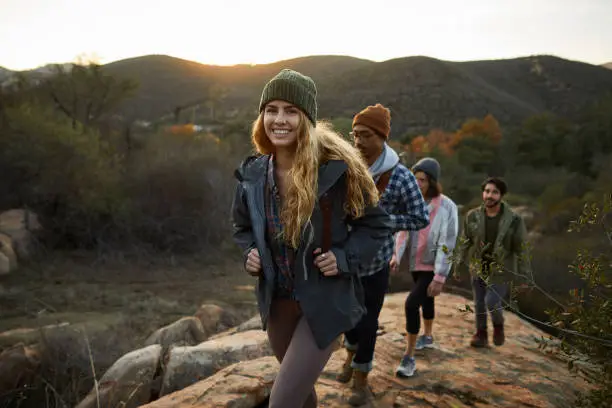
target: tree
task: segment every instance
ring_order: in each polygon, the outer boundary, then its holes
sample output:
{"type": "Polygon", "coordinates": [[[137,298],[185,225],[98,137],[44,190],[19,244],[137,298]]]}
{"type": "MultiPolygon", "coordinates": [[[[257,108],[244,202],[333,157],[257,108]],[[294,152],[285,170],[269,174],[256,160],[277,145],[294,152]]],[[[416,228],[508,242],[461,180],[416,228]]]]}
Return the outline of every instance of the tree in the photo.
{"type": "MultiPolygon", "coordinates": [[[[349,134],[352,130],[352,119],[347,117],[336,117],[331,119],[331,123],[335,131],[337,132],[345,138],[349,138],[349,134]]],[[[351,144],[354,141],[350,140],[351,144]]]]}
{"type": "Polygon", "coordinates": [[[88,128],[106,115],[111,114],[116,107],[124,100],[133,94],[137,87],[136,83],[131,80],[123,79],[118,79],[104,73],[102,66],[96,64],[82,65],[73,64],[70,68],[62,65],[55,65],[55,74],[42,81],[40,89],[64,115],[71,120],[73,128],[77,128],[77,122],[88,128]]]}
{"type": "Polygon", "coordinates": [[[449,156],[453,154],[453,151],[451,145],[454,135],[453,133],[446,132],[440,129],[432,129],[428,134],[426,138],[430,150],[432,151],[436,149],[445,156],[449,156]]]}
{"type": "Polygon", "coordinates": [[[501,129],[496,119],[491,115],[487,115],[483,120],[471,119],[465,122],[450,142],[450,147],[455,151],[459,158],[460,163],[469,167],[472,171],[481,173],[498,174],[501,172],[498,159],[499,153],[498,146],[502,136],[501,129]]]}
{"type": "Polygon", "coordinates": [[[513,137],[516,148],[517,157],[517,161],[539,169],[565,165],[572,153],[567,150],[575,140],[572,129],[572,124],[552,114],[546,113],[532,116],[526,119],[517,133],[513,137]]]}

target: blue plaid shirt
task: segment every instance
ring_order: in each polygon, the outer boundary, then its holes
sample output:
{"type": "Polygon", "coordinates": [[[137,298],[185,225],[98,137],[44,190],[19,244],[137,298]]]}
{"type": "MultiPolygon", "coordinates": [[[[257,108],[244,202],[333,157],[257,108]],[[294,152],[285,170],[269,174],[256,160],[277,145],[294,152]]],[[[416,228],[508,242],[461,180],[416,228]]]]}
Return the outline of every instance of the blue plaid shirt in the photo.
{"type": "MultiPolygon", "coordinates": [[[[393,171],[386,189],[382,195],[379,204],[390,216],[393,226],[393,231],[408,230],[412,231],[419,230],[425,227],[429,224],[429,212],[425,201],[420,191],[415,177],[411,171],[399,163],[393,171]]],[[[389,264],[394,251],[394,237],[390,236],[380,249],[373,261],[367,268],[362,268],[360,272],[360,276],[369,276],[375,274],[389,264]]]]}
{"type": "Polygon", "coordinates": [[[280,213],[282,206],[279,191],[275,181],[273,156],[269,156],[268,167],[266,182],[265,197],[266,231],[266,238],[275,262],[275,289],[274,296],[278,298],[294,298],[293,276],[292,265],[295,254],[293,249],[285,243],[282,237],[283,227],[280,217],[280,213]]]}

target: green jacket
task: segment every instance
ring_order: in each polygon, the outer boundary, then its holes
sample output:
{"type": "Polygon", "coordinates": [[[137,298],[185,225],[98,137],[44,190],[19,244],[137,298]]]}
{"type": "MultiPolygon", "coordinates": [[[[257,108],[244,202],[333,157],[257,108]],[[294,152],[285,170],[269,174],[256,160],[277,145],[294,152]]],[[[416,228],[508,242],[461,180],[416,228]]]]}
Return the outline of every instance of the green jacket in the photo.
{"type": "MultiPolygon", "coordinates": [[[[517,278],[524,281],[525,277],[532,278],[530,262],[528,254],[527,231],[522,217],[513,211],[507,203],[502,202],[502,215],[499,223],[498,232],[494,245],[493,252],[494,263],[490,266],[490,283],[507,283],[517,278]]],[[[484,205],[469,211],[464,220],[462,233],[457,246],[460,250],[458,263],[467,265],[473,278],[476,277],[481,269],[482,252],[485,246],[485,210],[484,205]]]]}

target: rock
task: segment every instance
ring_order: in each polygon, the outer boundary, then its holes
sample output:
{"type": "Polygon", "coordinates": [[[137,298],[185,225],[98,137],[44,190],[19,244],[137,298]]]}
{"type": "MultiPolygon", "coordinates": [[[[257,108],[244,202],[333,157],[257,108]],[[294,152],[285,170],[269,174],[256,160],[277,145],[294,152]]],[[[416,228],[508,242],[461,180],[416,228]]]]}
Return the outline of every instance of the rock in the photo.
{"type": "Polygon", "coordinates": [[[218,305],[212,304],[202,304],[195,313],[194,316],[199,319],[206,334],[207,338],[214,334],[232,327],[238,323],[233,315],[218,305]]]}
{"type": "Polygon", "coordinates": [[[18,265],[17,261],[17,257],[13,248],[12,240],[10,236],[0,232],[0,275],[6,274],[10,273],[16,269],[18,265]]]}
{"type": "Polygon", "coordinates": [[[15,345],[19,343],[26,345],[34,344],[40,341],[42,335],[49,336],[52,331],[69,326],[68,322],[63,322],[57,324],[47,325],[37,328],[18,328],[2,332],[0,332],[0,348],[3,347],[15,345]]]}
{"type": "Polygon", "coordinates": [[[159,329],[147,338],[145,342],[145,347],[154,344],[159,344],[166,349],[172,345],[193,345],[198,344],[207,339],[206,334],[199,319],[191,316],[182,318],[173,323],[170,324],[159,329]]]}
{"type": "Polygon", "coordinates": [[[0,352],[0,395],[5,395],[9,392],[21,387],[25,387],[33,381],[40,363],[40,357],[38,349],[34,347],[29,347],[22,344],[19,344],[0,352]]]}
{"type": "MultiPolygon", "coordinates": [[[[572,407],[575,391],[588,389],[590,385],[568,372],[567,365],[539,349],[536,340],[544,333],[511,313],[506,314],[506,342],[505,346],[482,349],[474,349],[468,346],[474,325],[474,314],[460,311],[473,303],[460,296],[444,294],[436,298],[436,322],[434,326],[437,348],[417,352],[417,375],[409,380],[395,377],[395,370],[404,352],[404,335],[405,327],[404,304],[407,293],[387,295],[380,320],[386,332],[378,338],[374,369],[369,378],[379,407],[382,407],[513,407],[519,406],[558,408],[572,407]]],[[[147,406],[151,408],[174,407],[258,407],[269,393],[278,367],[272,356],[231,366],[196,384],[166,396],[147,406]]],[[[334,379],[345,358],[345,350],[337,350],[332,356],[316,385],[320,407],[348,407],[349,386],[339,383],[334,379]]]]}
{"type": "Polygon", "coordinates": [[[225,337],[234,334],[246,331],[255,330],[262,330],[262,322],[258,313],[257,315],[235,327],[223,332],[213,335],[208,339],[213,339],[221,337],[225,337]]]}
{"type": "Polygon", "coordinates": [[[262,323],[260,315],[258,314],[252,318],[245,322],[244,322],[237,327],[237,331],[239,332],[251,330],[262,330],[262,323]]]}
{"type": "Polygon", "coordinates": [[[145,348],[133,351],[124,355],[111,366],[100,380],[97,393],[95,388],[78,404],[76,408],[115,407],[120,406],[126,408],[137,407],[150,402],[158,387],[156,383],[162,349],[161,345],[152,345],[145,348]],[[96,395],[99,394],[99,403],[96,395]]]}
{"type": "Polygon", "coordinates": [[[215,375],[173,394],[163,397],[158,400],[142,407],[151,408],[192,407],[222,407],[243,408],[256,407],[263,403],[269,395],[279,367],[278,363],[274,357],[264,357],[256,360],[241,362],[228,367],[220,371],[215,375]]]}
{"type": "Polygon", "coordinates": [[[221,369],[237,362],[255,359],[272,354],[267,338],[267,334],[262,331],[246,331],[237,334],[208,341],[192,347],[174,347],[169,351],[165,368],[161,396],[184,388],[202,379],[207,378],[221,369]]]}
{"type": "Polygon", "coordinates": [[[36,214],[30,211],[22,209],[14,209],[0,213],[0,232],[7,235],[11,238],[14,251],[20,259],[26,259],[30,257],[34,248],[34,235],[42,229],[36,214]]]}
{"type": "Polygon", "coordinates": [[[4,275],[9,273],[12,272],[11,264],[9,259],[4,253],[0,252],[0,275],[4,275]]]}

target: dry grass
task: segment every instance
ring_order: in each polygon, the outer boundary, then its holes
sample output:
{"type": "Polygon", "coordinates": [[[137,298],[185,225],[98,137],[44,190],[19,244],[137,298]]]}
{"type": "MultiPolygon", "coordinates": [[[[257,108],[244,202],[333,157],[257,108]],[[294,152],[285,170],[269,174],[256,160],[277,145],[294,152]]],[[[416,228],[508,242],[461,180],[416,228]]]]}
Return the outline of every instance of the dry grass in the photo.
{"type": "Polygon", "coordinates": [[[181,317],[193,314],[202,303],[215,303],[232,312],[238,320],[247,320],[257,311],[253,291],[243,289],[254,282],[243,273],[236,258],[219,256],[214,259],[196,256],[141,260],[109,259],[102,261],[90,252],[55,253],[22,268],[14,274],[0,278],[0,333],[20,328],[34,328],[28,332],[14,332],[9,336],[0,336],[0,350],[18,342],[43,344],[43,355],[36,382],[28,387],[0,397],[0,407],[56,407],[73,406],[91,390],[97,379],[122,355],[141,346],[146,338],[156,329],[181,317]],[[44,325],[69,324],[55,329],[43,329],[44,325]]]}

